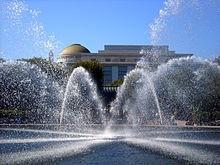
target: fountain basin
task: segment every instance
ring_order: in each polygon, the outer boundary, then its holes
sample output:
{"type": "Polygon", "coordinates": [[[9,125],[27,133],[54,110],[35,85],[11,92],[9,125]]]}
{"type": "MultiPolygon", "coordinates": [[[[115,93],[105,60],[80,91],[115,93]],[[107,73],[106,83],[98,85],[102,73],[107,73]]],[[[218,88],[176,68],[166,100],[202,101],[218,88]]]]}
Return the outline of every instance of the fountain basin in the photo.
{"type": "MultiPolygon", "coordinates": [[[[44,129],[35,129],[25,128],[25,129],[1,126],[0,133],[0,146],[2,149],[0,152],[0,159],[3,164],[24,163],[33,163],[52,164],[54,163],[61,164],[141,164],[151,163],[158,164],[178,164],[195,163],[216,164],[220,163],[219,153],[220,139],[220,127],[185,127],[145,126],[140,126],[134,127],[122,125],[115,125],[107,130],[100,130],[99,127],[93,128],[86,133],[73,131],[64,131],[44,129]]],[[[53,125],[55,129],[58,125],[53,125]]]]}

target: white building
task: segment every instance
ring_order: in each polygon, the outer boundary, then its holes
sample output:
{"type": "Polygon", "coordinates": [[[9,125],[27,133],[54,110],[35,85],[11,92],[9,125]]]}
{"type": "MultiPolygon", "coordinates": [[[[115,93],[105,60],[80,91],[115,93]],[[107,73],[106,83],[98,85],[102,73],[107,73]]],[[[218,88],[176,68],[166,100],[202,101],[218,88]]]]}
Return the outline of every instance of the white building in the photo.
{"type": "MultiPolygon", "coordinates": [[[[192,56],[192,54],[178,54],[174,52],[176,51],[170,51],[168,47],[169,46],[163,45],[158,46],[146,45],[106,45],[104,46],[104,50],[99,50],[98,53],[91,53],[88,49],[84,47],[79,44],[73,44],[69,46],[65,48],[64,48],[60,55],[58,62],[63,64],[67,66],[67,67],[77,62],[87,60],[97,60],[103,65],[104,77],[104,84],[109,84],[113,81],[115,80],[122,79],[124,75],[135,67],[136,64],[140,59],[143,55],[143,49],[145,53],[146,52],[149,52],[153,50],[157,50],[158,59],[159,63],[163,63],[171,59],[176,58],[184,57],[188,56],[192,56]]],[[[148,60],[151,60],[150,56],[148,60]]]]}

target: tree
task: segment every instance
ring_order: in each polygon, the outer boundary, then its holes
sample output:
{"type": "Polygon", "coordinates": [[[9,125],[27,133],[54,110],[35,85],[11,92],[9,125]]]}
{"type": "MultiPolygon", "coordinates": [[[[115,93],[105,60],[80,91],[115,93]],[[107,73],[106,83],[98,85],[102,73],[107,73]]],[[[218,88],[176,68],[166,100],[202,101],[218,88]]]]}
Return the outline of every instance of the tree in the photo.
{"type": "Polygon", "coordinates": [[[97,85],[99,87],[103,85],[103,72],[102,68],[103,68],[101,63],[99,61],[95,60],[90,60],[86,61],[81,61],[76,63],[70,70],[72,72],[73,69],[77,67],[81,66],[87,70],[90,74],[93,79],[97,85]]]}
{"type": "Polygon", "coordinates": [[[111,84],[111,86],[119,86],[123,84],[123,79],[118,79],[120,80],[114,80],[111,84]]]}

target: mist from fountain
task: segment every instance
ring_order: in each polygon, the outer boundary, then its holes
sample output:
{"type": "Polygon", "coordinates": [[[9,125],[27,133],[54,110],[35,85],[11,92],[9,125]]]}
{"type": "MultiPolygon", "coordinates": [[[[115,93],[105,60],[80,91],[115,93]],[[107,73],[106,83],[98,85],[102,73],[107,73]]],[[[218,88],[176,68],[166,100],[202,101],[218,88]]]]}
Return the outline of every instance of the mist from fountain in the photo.
{"type": "MultiPolygon", "coordinates": [[[[167,64],[164,64],[158,67],[154,77],[155,86],[157,90],[158,97],[160,98],[160,102],[161,108],[168,116],[166,117],[169,118],[177,111],[182,111],[182,119],[187,119],[187,116],[183,116],[190,113],[192,113],[197,110],[205,111],[208,109],[219,109],[220,107],[218,102],[220,95],[220,69],[219,65],[213,63],[208,61],[193,57],[189,57],[187,58],[183,58],[170,60],[167,64]]],[[[181,116],[181,114],[178,115],[181,116]]]]}
{"type": "Polygon", "coordinates": [[[154,86],[154,82],[152,80],[153,72],[160,64],[158,63],[159,59],[160,51],[157,47],[153,47],[153,49],[148,52],[142,49],[140,53],[144,55],[141,60],[137,64],[136,68],[129,73],[125,76],[124,81],[118,92],[115,100],[112,104],[111,109],[115,117],[114,117],[116,121],[121,118],[125,124],[127,119],[129,124],[140,124],[150,119],[155,118],[159,116],[160,124],[163,124],[163,118],[157,94],[154,86]],[[144,97],[139,97],[140,93],[144,97]],[[150,95],[146,95],[147,92],[150,95]]]}
{"type": "Polygon", "coordinates": [[[112,104],[111,110],[114,115],[117,121],[119,117],[124,119],[128,118],[128,123],[142,123],[149,119],[148,116],[149,115],[151,119],[159,116],[160,124],[163,124],[163,116],[161,110],[160,105],[154,83],[152,80],[152,72],[161,64],[160,61],[161,51],[157,45],[157,44],[160,39],[160,34],[164,29],[166,27],[167,19],[171,16],[175,15],[179,12],[180,8],[184,3],[180,0],[166,0],[164,4],[164,8],[160,10],[159,16],[155,18],[154,22],[149,26],[151,43],[153,44],[152,50],[140,50],[140,52],[143,56],[137,64],[136,68],[124,77],[124,82],[116,96],[116,100],[112,104]],[[138,97],[137,94],[140,93],[144,96],[142,97],[138,97]],[[149,96],[145,93],[150,93],[149,96]],[[151,111],[151,114],[147,113],[151,111]],[[120,114],[116,113],[120,112],[120,114]]]}
{"type": "MultiPolygon", "coordinates": [[[[204,108],[202,104],[207,105],[202,101],[199,103],[199,100],[204,100],[209,95],[214,100],[217,100],[219,96],[218,90],[219,74],[219,67],[213,63],[193,57],[184,58],[171,60],[167,62],[163,61],[165,55],[162,53],[157,45],[160,43],[167,26],[168,26],[168,20],[172,17],[176,16],[181,13],[184,14],[183,10],[185,10],[193,8],[199,9],[200,4],[195,0],[191,0],[191,3],[187,3],[181,0],[165,0],[164,6],[160,11],[158,17],[155,18],[152,24],[150,24],[149,29],[151,42],[153,46],[151,50],[141,50],[140,53],[144,55],[137,64],[136,68],[125,76],[124,82],[117,94],[116,100],[112,104],[112,108],[111,110],[116,119],[121,117],[127,118],[127,122],[135,124],[146,123],[148,119],[158,120],[159,116],[160,124],[167,123],[163,121],[165,117],[169,124],[170,117],[174,115],[178,110],[182,111],[182,116],[185,112],[198,110],[204,108]],[[192,79],[197,79],[192,83],[188,83],[192,79]],[[209,72],[205,78],[204,76],[204,72],[209,72]],[[203,84],[199,79],[203,77],[203,84]],[[176,65],[178,66],[178,70],[174,69],[176,65]],[[199,90],[206,92],[204,93],[199,93],[199,90]],[[176,83],[174,76],[178,78],[176,83]],[[210,78],[211,74],[214,76],[210,78]],[[186,79],[187,75],[189,79],[186,79]],[[119,115],[117,111],[121,113],[119,115]]],[[[213,101],[212,104],[217,104],[213,101]]],[[[181,119],[187,119],[187,117],[183,118],[181,119]]]]}
{"type": "Polygon", "coordinates": [[[60,115],[60,124],[74,124],[74,127],[77,127],[81,129],[88,126],[92,124],[101,124],[103,119],[102,114],[103,116],[102,108],[103,110],[102,104],[97,93],[97,88],[88,72],[82,67],[77,67],[79,68],[74,69],[68,81],[65,92],[60,115]]]}
{"type": "MultiPolygon", "coordinates": [[[[83,164],[94,163],[92,164],[115,162],[119,164],[133,163],[138,164],[143,164],[155,162],[159,164],[195,164],[199,163],[210,164],[219,164],[220,160],[219,155],[219,148],[220,142],[218,129],[204,128],[179,128],[147,127],[128,128],[117,130],[105,130],[104,132],[94,128],[90,134],[86,128],[95,123],[102,124],[103,118],[102,104],[98,97],[96,88],[89,74],[81,67],[75,69],[69,79],[64,93],[64,89],[57,82],[53,80],[45,73],[40,70],[37,66],[22,62],[7,62],[5,63],[0,63],[0,105],[6,107],[14,108],[15,107],[22,108],[23,107],[40,118],[38,121],[45,123],[73,124],[74,128],[71,132],[64,127],[58,131],[46,130],[46,126],[41,130],[37,130],[18,128],[0,128],[0,162],[4,164],[54,164],[58,163],[75,164],[83,164]],[[79,133],[82,129],[84,133],[79,133]]],[[[134,70],[133,70],[125,76],[124,84],[119,89],[116,100],[112,103],[111,110],[113,113],[114,119],[120,123],[130,123],[138,126],[146,123],[151,120],[158,120],[162,124],[168,123],[175,110],[181,110],[179,116],[184,117],[186,113],[190,113],[197,108],[211,108],[211,105],[220,104],[212,101],[219,100],[220,75],[219,66],[210,62],[193,57],[189,58],[174,59],[162,65],[158,63],[160,56],[159,50],[155,48],[150,52],[141,51],[143,57],[134,70]]],[[[53,41],[47,40],[49,37],[44,32],[42,27],[36,20],[38,11],[28,9],[23,0],[13,0],[7,2],[9,11],[10,28],[3,28],[7,34],[12,29],[25,36],[24,41],[28,38],[33,39],[38,48],[43,49],[42,44],[47,48],[54,48],[53,41]],[[31,13],[35,20],[27,24],[19,20],[26,13],[31,13]],[[25,30],[26,26],[31,28],[25,30]],[[27,36],[26,32],[30,32],[27,36]]],[[[151,37],[158,39],[159,35],[166,23],[165,19],[177,13],[183,1],[181,0],[166,0],[165,7],[160,13],[159,19],[155,19],[155,23],[152,27],[153,32],[151,37]]],[[[18,45],[13,41],[12,46],[18,45]]],[[[29,118],[32,119],[34,116],[30,114],[29,118]]],[[[23,42],[19,41],[24,46],[23,42]]]]}
{"type": "Polygon", "coordinates": [[[48,55],[49,51],[53,51],[56,55],[62,46],[61,42],[51,33],[48,32],[44,24],[40,20],[41,11],[28,5],[28,3],[24,0],[1,0],[0,5],[1,13],[0,11],[1,26],[0,30],[1,38],[1,44],[0,53],[0,57],[8,59],[17,58],[24,58],[24,55],[31,57],[36,56],[43,56],[48,55]]]}
{"type": "Polygon", "coordinates": [[[154,84],[153,84],[151,79],[150,78],[146,79],[148,80],[148,83],[152,91],[153,97],[155,98],[156,106],[157,107],[160,120],[160,124],[163,125],[163,118],[162,113],[158,99],[157,93],[156,93],[154,84]]]}
{"type": "Polygon", "coordinates": [[[143,117],[145,117],[149,116],[148,112],[152,112],[159,113],[158,111],[155,111],[156,107],[158,108],[157,101],[157,97],[155,94],[154,87],[153,87],[149,76],[143,73],[149,73],[148,71],[142,68],[136,68],[126,75],[124,81],[123,85],[120,88],[117,94],[115,101],[112,103],[111,108],[111,112],[113,112],[115,121],[116,120],[123,120],[120,122],[124,123],[128,122],[130,124],[141,124],[142,121],[143,123],[143,117]],[[141,93],[143,94],[143,90],[144,91],[151,93],[151,95],[149,94],[150,97],[138,97],[140,92],[141,93]],[[144,110],[149,108],[149,111],[144,110]],[[146,80],[146,82],[144,81],[142,80],[146,80]]]}
{"type": "Polygon", "coordinates": [[[159,114],[160,123],[170,123],[171,116],[180,111],[183,119],[187,119],[187,115],[188,115],[197,109],[204,109],[216,104],[216,100],[218,100],[220,95],[219,91],[220,83],[220,67],[216,64],[193,57],[188,57],[186,58],[174,59],[169,61],[169,62],[158,66],[158,68],[150,72],[144,66],[144,61],[126,76],[124,82],[117,95],[116,99],[112,105],[112,110],[115,116],[122,116],[126,118],[128,123],[139,124],[147,123],[148,120],[157,120],[159,114]],[[121,114],[117,114],[116,112],[121,112],[121,114]],[[166,122],[162,121],[166,119],[166,122]]]}
{"type": "Polygon", "coordinates": [[[102,124],[103,120],[103,109],[102,104],[97,93],[97,88],[88,72],[84,68],[80,67],[74,69],[69,79],[65,88],[62,85],[49,75],[41,70],[38,66],[26,62],[16,61],[9,62],[0,63],[0,87],[1,91],[0,96],[0,103],[1,109],[11,110],[9,109],[16,109],[27,115],[28,119],[28,123],[32,122],[38,124],[43,123],[58,124],[56,123],[65,124],[72,124],[77,129],[81,129],[88,126],[88,127],[92,124],[102,124]]]}
{"type": "Polygon", "coordinates": [[[8,62],[0,63],[0,90],[1,88],[0,97],[0,103],[1,109],[16,109],[25,114],[29,122],[38,123],[57,123],[59,118],[59,113],[60,107],[62,100],[62,87],[55,81],[49,76],[45,73],[41,71],[41,69],[34,65],[24,62],[20,62],[8,62]]]}

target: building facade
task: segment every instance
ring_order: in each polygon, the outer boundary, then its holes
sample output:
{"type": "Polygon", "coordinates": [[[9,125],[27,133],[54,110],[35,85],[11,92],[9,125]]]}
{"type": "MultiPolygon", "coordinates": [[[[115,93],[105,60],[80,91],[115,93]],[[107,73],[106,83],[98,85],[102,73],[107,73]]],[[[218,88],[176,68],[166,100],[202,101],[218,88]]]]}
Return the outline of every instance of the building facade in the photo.
{"type": "Polygon", "coordinates": [[[92,53],[86,48],[79,44],[73,44],[63,49],[58,60],[58,62],[63,64],[67,67],[75,63],[80,61],[91,60],[97,60],[103,65],[104,77],[104,84],[109,84],[115,80],[123,79],[124,75],[125,75],[134,68],[139,60],[144,56],[145,56],[149,63],[153,62],[151,57],[153,53],[148,53],[156,50],[158,64],[164,63],[171,59],[183,57],[192,56],[192,54],[178,54],[174,51],[170,51],[168,46],[164,45],[157,46],[147,45],[105,45],[103,50],[99,50],[98,53],[92,53]]]}

